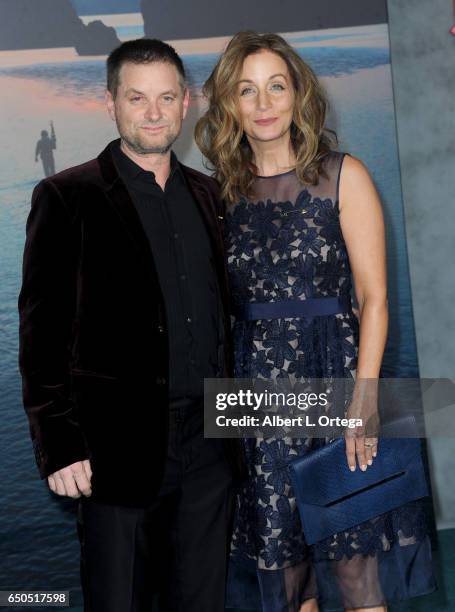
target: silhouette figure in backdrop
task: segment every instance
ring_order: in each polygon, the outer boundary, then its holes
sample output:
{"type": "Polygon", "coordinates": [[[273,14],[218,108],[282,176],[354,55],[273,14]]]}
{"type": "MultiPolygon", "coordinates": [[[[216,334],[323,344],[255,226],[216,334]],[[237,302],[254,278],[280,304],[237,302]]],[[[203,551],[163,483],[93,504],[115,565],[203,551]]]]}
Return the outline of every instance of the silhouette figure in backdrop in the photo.
{"type": "Polygon", "coordinates": [[[42,161],[44,174],[47,177],[51,176],[55,174],[55,165],[53,152],[56,148],[56,138],[52,120],[50,123],[51,129],[51,134],[50,138],[47,130],[41,130],[41,139],[37,141],[35,152],[35,162],[38,162],[38,156],[40,156],[42,161]]]}

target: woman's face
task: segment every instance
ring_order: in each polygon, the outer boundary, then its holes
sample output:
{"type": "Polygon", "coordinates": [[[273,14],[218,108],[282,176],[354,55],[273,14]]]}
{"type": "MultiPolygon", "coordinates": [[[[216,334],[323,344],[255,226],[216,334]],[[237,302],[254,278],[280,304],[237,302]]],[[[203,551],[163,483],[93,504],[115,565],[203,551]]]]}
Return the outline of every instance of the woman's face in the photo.
{"type": "Polygon", "coordinates": [[[267,50],[263,50],[248,56],[244,61],[237,92],[238,108],[244,131],[249,141],[253,141],[257,144],[290,138],[290,127],[292,122],[295,96],[291,78],[286,63],[279,55],[267,50]]]}

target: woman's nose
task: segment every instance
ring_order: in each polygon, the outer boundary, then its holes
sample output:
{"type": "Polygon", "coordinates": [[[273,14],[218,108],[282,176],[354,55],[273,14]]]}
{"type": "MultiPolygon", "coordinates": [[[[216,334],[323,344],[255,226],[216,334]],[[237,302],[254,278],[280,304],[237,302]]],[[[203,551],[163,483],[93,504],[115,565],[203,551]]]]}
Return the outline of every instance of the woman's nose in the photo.
{"type": "Polygon", "coordinates": [[[267,91],[259,91],[258,94],[257,101],[259,110],[267,110],[270,106],[270,99],[267,91]]]}

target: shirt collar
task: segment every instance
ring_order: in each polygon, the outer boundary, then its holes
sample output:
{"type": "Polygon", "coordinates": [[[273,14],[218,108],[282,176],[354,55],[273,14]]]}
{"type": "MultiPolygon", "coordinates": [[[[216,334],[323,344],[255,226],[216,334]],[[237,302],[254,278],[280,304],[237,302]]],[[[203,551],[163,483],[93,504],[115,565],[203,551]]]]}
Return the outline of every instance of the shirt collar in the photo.
{"type": "MultiPolygon", "coordinates": [[[[123,152],[120,146],[120,138],[111,143],[111,150],[115,165],[121,175],[128,183],[141,184],[156,184],[155,175],[152,171],[147,171],[143,169],[128,156],[123,152]]],[[[181,168],[175,153],[171,150],[170,157],[170,173],[167,181],[171,180],[176,172],[181,173],[181,168]]]]}

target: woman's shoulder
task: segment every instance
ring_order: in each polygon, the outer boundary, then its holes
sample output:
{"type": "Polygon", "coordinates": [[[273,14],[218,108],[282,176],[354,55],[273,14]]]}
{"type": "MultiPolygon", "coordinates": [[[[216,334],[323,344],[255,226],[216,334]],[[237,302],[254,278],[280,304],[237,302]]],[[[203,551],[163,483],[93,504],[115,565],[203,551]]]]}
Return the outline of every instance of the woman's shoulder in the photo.
{"type": "Polygon", "coordinates": [[[323,161],[323,168],[328,175],[334,175],[340,179],[341,173],[343,176],[343,180],[346,179],[349,181],[363,178],[369,175],[368,169],[364,162],[349,152],[343,151],[330,150],[325,157],[323,161]]]}
{"type": "Polygon", "coordinates": [[[364,179],[369,176],[369,171],[366,165],[362,160],[355,156],[349,153],[345,152],[340,154],[342,156],[340,160],[340,172],[342,171],[344,179],[353,180],[360,179],[364,179]]]}
{"type": "Polygon", "coordinates": [[[356,157],[351,155],[345,155],[339,178],[339,194],[340,210],[351,208],[357,215],[359,210],[371,207],[375,208],[380,207],[380,200],[374,182],[366,165],[363,161],[356,157]]]}
{"type": "Polygon", "coordinates": [[[335,150],[334,149],[330,149],[323,158],[322,163],[326,171],[331,168],[339,168],[342,164],[345,158],[350,157],[350,155],[348,152],[335,150]]]}

